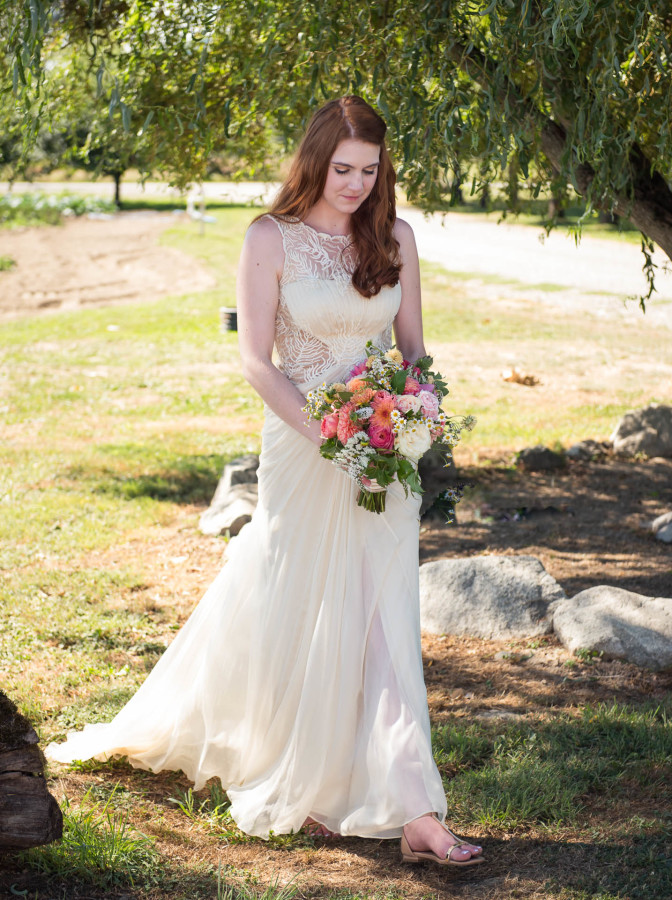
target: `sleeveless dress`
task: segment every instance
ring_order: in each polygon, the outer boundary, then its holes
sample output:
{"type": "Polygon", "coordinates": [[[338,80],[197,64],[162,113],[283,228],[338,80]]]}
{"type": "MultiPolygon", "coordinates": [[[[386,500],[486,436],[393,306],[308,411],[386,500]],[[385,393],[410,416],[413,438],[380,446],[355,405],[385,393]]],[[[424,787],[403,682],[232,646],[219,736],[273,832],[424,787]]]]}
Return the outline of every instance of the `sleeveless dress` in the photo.
{"type": "MultiPolygon", "coordinates": [[[[93,724],[46,749],[48,757],[62,762],[125,755],[133,766],[155,771],[181,769],[200,789],[210,777],[219,777],[231,801],[231,814],[243,832],[261,837],[298,830],[308,815],[343,835],[383,838],[399,837],[404,823],[432,810],[444,819],[447,799],[433,758],[421,655],[418,585],[419,498],[405,495],[398,482],[389,487],[385,513],[375,514],[356,506],[357,485],[321,455],[315,445],[266,408],[260,457],[258,506],[251,521],[231,543],[223,569],[136,694],[109,724],[93,724]]],[[[299,221],[275,221],[281,231],[285,255],[276,324],[276,349],[281,370],[304,393],[323,382],[344,381],[352,367],[364,358],[368,339],[387,349],[401,298],[401,286],[387,287],[370,300],[362,297],[351,284],[353,260],[349,237],[322,234],[299,221]]]]}

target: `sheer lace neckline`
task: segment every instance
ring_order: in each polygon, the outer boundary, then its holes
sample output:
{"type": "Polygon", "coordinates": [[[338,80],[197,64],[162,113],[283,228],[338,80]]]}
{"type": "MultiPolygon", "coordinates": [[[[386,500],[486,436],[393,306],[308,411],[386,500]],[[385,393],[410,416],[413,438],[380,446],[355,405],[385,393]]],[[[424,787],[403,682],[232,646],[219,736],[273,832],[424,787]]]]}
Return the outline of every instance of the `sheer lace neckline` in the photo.
{"type": "Polygon", "coordinates": [[[292,222],[301,226],[318,237],[338,241],[352,241],[352,233],[333,235],[319,230],[300,219],[296,218],[292,222]]]}

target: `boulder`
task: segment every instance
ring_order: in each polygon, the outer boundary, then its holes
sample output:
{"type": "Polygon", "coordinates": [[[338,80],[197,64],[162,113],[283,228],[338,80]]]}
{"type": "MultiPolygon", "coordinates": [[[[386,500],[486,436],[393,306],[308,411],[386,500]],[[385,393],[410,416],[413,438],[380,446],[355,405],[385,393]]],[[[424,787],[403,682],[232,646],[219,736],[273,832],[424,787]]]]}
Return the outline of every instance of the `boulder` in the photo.
{"type": "Polygon", "coordinates": [[[657,671],[672,666],[672,598],[652,598],[612,586],[600,585],[583,591],[557,605],[553,615],[553,628],[564,646],[571,651],[582,649],[603,653],[607,658],[621,659],[657,671]]]}
{"type": "Polygon", "coordinates": [[[604,457],[610,448],[610,444],[606,442],[600,442],[590,439],[578,442],[567,449],[566,454],[570,459],[578,461],[591,461],[604,457]]]}
{"type": "Polygon", "coordinates": [[[672,511],[670,511],[657,517],[651,524],[651,529],[657,539],[667,543],[672,543],[672,511]]]}
{"type": "Polygon", "coordinates": [[[200,516],[199,527],[202,532],[209,535],[218,535],[228,532],[230,536],[237,535],[243,526],[250,520],[256,506],[258,497],[257,474],[260,458],[254,454],[248,454],[233,460],[225,466],[209,508],[200,516]]]}
{"type": "Polygon", "coordinates": [[[631,456],[640,453],[648,457],[672,457],[672,406],[652,404],[650,406],[629,412],[622,418],[611,437],[614,450],[618,455],[631,456]]]}
{"type": "Polygon", "coordinates": [[[559,469],[565,467],[565,459],[563,455],[555,452],[542,445],[524,449],[517,454],[516,461],[517,466],[527,471],[549,471],[559,469]]]}
{"type": "Polygon", "coordinates": [[[483,556],[464,559],[446,559],[424,564],[420,568],[420,603],[422,628],[432,633],[465,634],[488,639],[528,637],[548,633],[551,629],[553,606],[567,597],[559,584],[548,574],[539,560],[530,556],[483,556]]]}

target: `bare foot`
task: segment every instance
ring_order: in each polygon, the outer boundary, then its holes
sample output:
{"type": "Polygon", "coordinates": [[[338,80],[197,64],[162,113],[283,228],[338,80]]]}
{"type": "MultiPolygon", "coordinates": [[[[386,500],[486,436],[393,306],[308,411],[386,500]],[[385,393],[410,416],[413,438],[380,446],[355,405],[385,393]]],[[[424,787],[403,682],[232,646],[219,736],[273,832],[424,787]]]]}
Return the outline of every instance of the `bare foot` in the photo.
{"type": "Polygon", "coordinates": [[[309,816],[303,823],[302,830],[307,834],[314,837],[336,838],[341,837],[339,833],[329,831],[325,826],[309,816]]]}
{"type": "Polygon", "coordinates": [[[404,825],[404,833],[411,849],[415,851],[430,851],[441,859],[448,857],[456,862],[462,862],[478,856],[482,853],[482,848],[478,845],[467,843],[459,847],[454,846],[461,841],[432,814],[427,814],[404,825]]]}

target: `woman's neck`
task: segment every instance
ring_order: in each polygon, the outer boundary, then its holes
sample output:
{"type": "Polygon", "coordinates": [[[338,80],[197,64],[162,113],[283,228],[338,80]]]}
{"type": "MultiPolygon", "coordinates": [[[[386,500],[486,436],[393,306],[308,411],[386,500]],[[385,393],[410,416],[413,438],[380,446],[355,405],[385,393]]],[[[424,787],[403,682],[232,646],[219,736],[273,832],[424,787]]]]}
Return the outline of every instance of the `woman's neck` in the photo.
{"type": "Polygon", "coordinates": [[[338,235],[348,235],[350,232],[350,223],[351,217],[349,213],[342,213],[326,205],[319,201],[316,205],[311,208],[303,220],[305,224],[320,232],[335,236],[338,235]]]}

